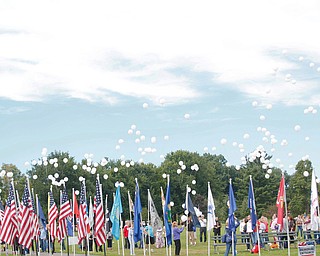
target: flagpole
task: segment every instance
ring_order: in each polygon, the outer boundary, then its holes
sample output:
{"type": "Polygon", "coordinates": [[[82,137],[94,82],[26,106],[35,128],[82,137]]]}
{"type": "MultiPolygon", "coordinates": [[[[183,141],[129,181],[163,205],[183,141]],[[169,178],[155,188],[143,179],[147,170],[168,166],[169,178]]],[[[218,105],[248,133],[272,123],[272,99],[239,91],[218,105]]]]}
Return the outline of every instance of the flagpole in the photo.
{"type": "MultiPolygon", "coordinates": [[[[234,232],[235,231],[231,230],[232,234],[232,255],[235,256],[234,243],[234,232]]],[[[232,180],[230,177],[229,182],[232,187],[232,180]]],[[[231,205],[230,199],[229,197],[229,209],[230,207],[230,203],[231,205]]],[[[230,220],[227,221],[230,223],[230,220]]],[[[229,193],[230,195],[230,190],[229,193]]],[[[229,218],[231,217],[230,215],[229,218]]]]}
{"type": "Polygon", "coordinates": [[[123,229],[123,225],[122,216],[120,212],[120,231],[122,246],[122,255],[124,256],[124,240],[123,229]]]}
{"type": "MultiPolygon", "coordinates": [[[[75,226],[76,220],[75,216],[74,212],[75,214],[75,208],[74,210],[75,206],[74,200],[75,198],[75,192],[73,187],[72,190],[72,206],[73,216],[72,221],[73,222],[72,225],[73,238],[75,235],[75,226]]],[[[73,255],[75,256],[75,244],[73,240],[73,255]]]]}
{"type": "Polygon", "coordinates": [[[129,190],[128,191],[128,200],[129,204],[128,202],[129,210],[129,217],[131,225],[132,225],[132,215],[131,202],[131,198],[129,190]]]}
{"type": "MultiPolygon", "coordinates": [[[[248,176],[250,177],[250,182],[252,190],[253,199],[253,203],[252,201],[254,207],[255,215],[257,216],[255,201],[254,190],[253,188],[252,175],[248,176]]],[[[261,255],[260,248],[260,240],[259,229],[257,228],[257,234],[258,246],[258,250],[259,256],[261,255]]],[[[257,227],[257,225],[255,226],[257,227]]]]}
{"type": "MultiPolygon", "coordinates": [[[[85,252],[86,252],[85,254],[90,256],[90,252],[88,248],[89,246],[89,239],[87,229],[86,231],[86,241],[87,243],[85,252]]],[[[87,202],[86,187],[85,180],[83,180],[84,188],[84,194],[86,206],[87,206],[87,202]]]]}
{"type": "MultiPolygon", "coordinates": [[[[285,181],[283,185],[284,187],[284,195],[285,209],[286,215],[285,213],[286,219],[286,223],[287,235],[288,251],[288,256],[292,255],[291,254],[290,247],[290,238],[289,234],[288,219],[287,203],[286,194],[286,190],[285,181]]],[[[282,173],[283,178],[284,177],[284,173],[282,173]]]]}
{"type": "Polygon", "coordinates": [[[148,244],[149,256],[151,255],[151,248],[150,241],[151,243],[150,238],[150,226],[152,229],[152,226],[150,224],[150,207],[151,209],[150,205],[151,201],[150,203],[150,191],[148,188],[148,230],[147,228],[148,232],[148,242],[149,242],[148,244]]]}
{"type": "MultiPolygon", "coordinates": [[[[164,207],[165,203],[163,202],[164,198],[164,195],[162,186],[160,187],[161,193],[162,209],[164,222],[165,224],[165,211],[164,207]]],[[[165,234],[166,248],[166,256],[168,256],[168,248],[167,237],[165,234]]]]}
{"type": "MultiPolygon", "coordinates": [[[[37,214],[38,222],[39,220],[39,215],[38,217],[39,209],[38,205],[39,205],[38,195],[36,194],[35,196],[36,200],[36,204],[37,214]]],[[[38,246],[37,250],[38,248],[38,255],[40,256],[40,246],[38,246]]]]}
{"type": "MultiPolygon", "coordinates": [[[[210,256],[210,241],[211,237],[210,234],[210,230],[207,230],[207,236],[208,250],[208,256],[210,256]]],[[[207,228],[208,226],[208,219],[209,221],[208,208],[207,210],[207,228]]],[[[210,182],[208,182],[208,195],[209,197],[209,192],[210,182]]]]}
{"type": "MultiPolygon", "coordinates": [[[[103,210],[103,197],[102,188],[102,184],[100,184],[99,175],[100,174],[97,174],[97,178],[99,182],[100,195],[101,199],[101,204],[103,210]]],[[[106,244],[107,238],[103,246],[104,252],[104,256],[106,256],[106,244]]],[[[105,214],[103,212],[104,221],[104,225],[105,223],[105,214]]],[[[105,233],[106,231],[106,227],[104,231],[105,233]]]]}
{"type": "MultiPolygon", "coordinates": [[[[48,248],[50,255],[53,255],[51,245],[51,230],[48,230],[48,237],[49,239],[48,248]]],[[[50,227],[50,213],[49,215],[50,209],[50,192],[48,192],[48,225],[49,223],[48,227],[50,227]]],[[[50,191],[52,191],[52,185],[50,188],[50,191]]]]}
{"type": "MultiPolygon", "coordinates": [[[[107,233],[107,223],[108,221],[109,223],[109,217],[107,221],[107,214],[109,213],[109,212],[107,204],[108,199],[108,195],[106,193],[105,200],[105,229],[107,233]]],[[[109,232],[110,232],[110,228],[108,231],[109,232]]]]}
{"type": "MultiPolygon", "coordinates": [[[[62,236],[61,231],[61,227],[59,222],[60,238],[61,238],[60,245],[60,252],[61,256],[62,256],[62,254],[63,252],[62,253],[63,247],[62,248],[63,241],[62,237],[61,234],[62,236]]],[[[62,192],[63,191],[59,190],[60,194],[60,213],[61,215],[61,211],[62,199],[62,192]]]]}
{"type": "MultiPolygon", "coordinates": [[[[17,209],[19,209],[20,205],[19,197],[17,197],[18,193],[18,190],[17,192],[17,196],[16,193],[14,192],[15,190],[13,177],[11,181],[12,185],[12,188],[13,192],[12,190],[14,197],[14,199],[16,207],[16,212],[14,213],[16,216],[16,218],[18,218],[17,213],[17,209]]],[[[6,255],[8,255],[8,245],[6,242],[6,255]]],[[[18,223],[18,230],[19,232],[20,225],[19,220],[18,223]]]]}
{"type": "Polygon", "coordinates": [[[188,234],[189,236],[188,231],[188,223],[189,219],[188,202],[188,188],[189,188],[187,184],[186,186],[186,195],[185,204],[187,219],[186,234],[186,255],[188,256],[188,245],[189,239],[188,234]]]}

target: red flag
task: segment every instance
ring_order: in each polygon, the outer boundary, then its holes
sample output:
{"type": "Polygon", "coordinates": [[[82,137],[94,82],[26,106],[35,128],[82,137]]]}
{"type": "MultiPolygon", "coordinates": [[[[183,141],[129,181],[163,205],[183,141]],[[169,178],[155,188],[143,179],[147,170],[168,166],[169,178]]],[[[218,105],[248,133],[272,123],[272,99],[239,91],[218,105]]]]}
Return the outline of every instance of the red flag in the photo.
{"type": "Polygon", "coordinates": [[[18,228],[17,211],[15,201],[13,185],[13,182],[11,182],[10,185],[8,198],[6,204],[6,206],[2,223],[0,236],[0,240],[6,243],[13,245],[13,239],[18,233],[18,228]]]}
{"type": "Polygon", "coordinates": [[[81,185],[80,197],[79,212],[78,234],[78,243],[79,245],[82,241],[82,240],[86,238],[88,231],[87,233],[87,228],[89,225],[88,216],[86,210],[87,206],[85,192],[85,187],[84,180],[81,185]]]}
{"type": "Polygon", "coordinates": [[[80,218],[79,217],[79,208],[76,197],[76,195],[74,192],[73,199],[73,214],[76,215],[76,219],[80,218]]]}
{"type": "Polygon", "coordinates": [[[100,183],[97,176],[96,182],[96,186],[95,205],[96,206],[95,213],[95,226],[94,224],[96,240],[97,246],[99,246],[106,243],[106,236],[105,227],[103,206],[102,204],[100,187],[100,183]]]}
{"type": "Polygon", "coordinates": [[[55,204],[52,192],[50,190],[49,195],[49,219],[50,233],[52,241],[54,241],[55,237],[57,237],[57,231],[56,220],[58,217],[58,210],[56,204],[55,204]]]}
{"type": "Polygon", "coordinates": [[[33,215],[32,217],[33,211],[32,206],[31,199],[27,182],[26,183],[24,193],[22,198],[21,209],[19,216],[20,223],[19,238],[19,244],[25,247],[25,248],[29,248],[31,245],[32,240],[33,236],[32,221],[33,223],[33,215]]]}
{"type": "Polygon", "coordinates": [[[285,189],[284,185],[285,185],[284,175],[282,175],[278,192],[277,200],[276,204],[278,209],[277,221],[277,225],[278,223],[280,227],[279,230],[282,231],[283,225],[284,206],[284,197],[285,189]]]}

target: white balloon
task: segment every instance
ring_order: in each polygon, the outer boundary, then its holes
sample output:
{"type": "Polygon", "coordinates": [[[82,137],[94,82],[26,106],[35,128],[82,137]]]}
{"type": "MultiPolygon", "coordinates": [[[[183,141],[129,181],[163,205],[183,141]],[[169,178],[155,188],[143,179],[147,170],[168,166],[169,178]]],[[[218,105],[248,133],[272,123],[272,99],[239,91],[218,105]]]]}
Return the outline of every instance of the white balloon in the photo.
{"type": "Polygon", "coordinates": [[[251,136],[247,133],[243,135],[244,140],[245,139],[249,139],[250,137],[251,136]]]}
{"type": "Polygon", "coordinates": [[[171,208],[172,207],[174,206],[174,202],[171,201],[170,204],[171,208]]]}
{"type": "Polygon", "coordinates": [[[309,175],[309,172],[308,171],[304,171],[303,175],[306,177],[310,176],[309,175]]]}
{"type": "Polygon", "coordinates": [[[135,130],[136,129],[136,125],[134,124],[132,124],[131,127],[132,130],[135,130]]]}
{"type": "Polygon", "coordinates": [[[265,174],[265,178],[268,179],[270,178],[270,176],[267,172],[267,174],[265,174]]]}
{"type": "Polygon", "coordinates": [[[120,145],[116,145],[115,149],[118,150],[120,149],[120,145]]]}
{"type": "Polygon", "coordinates": [[[169,136],[167,135],[165,135],[164,138],[164,140],[167,140],[165,141],[169,140],[169,136]]]}
{"type": "Polygon", "coordinates": [[[13,178],[13,172],[7,172],[7,177],[11,178],[12,176],[13,178]]]}
{"type": "Polygon", "coordinates": [[[37,175],[33,175],[33,179],[35,180],[39,177],[37,175]]]}
{"type": "Polygon", "coordinates": [[[143,103],[143,107],[144,109],[148,108],[149,105],[147,103],[143,103]]]}
{"type": "Polygon", "coordinates": [[[299,58],[299,61],[303,61],[304,59],[303,55],[302,57],[301,55],[299,58]]]}
{"type": "Polygon", "coordinates": [[[24,163],[25,167],[29,167],[30,165],[31,164],[27,161],[24,163]]]}
{"type": "Polygon", "coordinates": [[[186,113],[184,116],[185,119],[190,119],[190,114],[186,113]]]}
{"type": "Polygon", "coordinates": [[[80,183],[81,182],[82,182],[84,178],[81,176],[79,178],[80,183]]]}
{"type": "Polygon", "coordinates": [[[137,136],[140,136],[141,132],[140,130],[137,130],[136,133],[137,136]]]}
{"type": "Polygon", "coordinates": [[[120,144],[124,143],[124,140],[123,139],[119,139],[118,142],[120,144]]]}
{"type": "Polygon", "coordinates": [[[69,162],[68,161],[68,158],[64,158],[63,161],[65,163],[69,162]]]}
{"type": "Polygon", "coordinates": [[[263,115],[259,115],[261,116],[259,117],[261,121],[263,121],[267,118],[263,115]]]}
{"type": "Polygon", "coordinates": [[[49,176],[48,174],[48,179],[52,180],[53,178],[54,177],[50,174],[49,176]]]}
{"type": "Polygon", "coordinates": [[[63,181],[64,179],[64,182],[68,182],[68,177],[64,177],[63,181]]]}
{"type": "Polygon", "coordinates": [[[238,145],[237,142],[233,142],[232,145],[235,147],[238,145]]]}
{"type": "Polygon", "coordinates": [[[136,144],[139,144],[140,143],[140,139],[138,138],[136,138],[135,141],[136,144]]]}
{"type": "Polygon", "coordinates": [[[181,166],[185,163],[184,162],[180,160],[179,163],[180,167],[181,166]]]}
{"type": "Polygon", "coordinates": [[[128,161],[126,164],[127,169],[129,166],[130,168],[130,163],[128,161]]]}
{"type": "Polygon", "coordinates": [[[59,178],[59,174],[57,173],[55,173],[54,176],[55,178],[59,178]]]}
{"type": "Polygon", "coordinates": [[[269,174],[273,173],[272,172],[272,169],[268,169],[267,172],[269,174]]]}
{"type": "Polygon", "coordinates": [[[74,166],[73,164],[73,170],[77,170],[78,168],[79,167],[75,164],[74,166]]]}
{"type": "Polygon", "coordinates": [[[191,188],[189,187],[188,186],[187,192],[191,192],[191,188]]]}
{"type": "Polygon", "coordinates": [[[126,164],[124,160],[123,161],[122,160],[120,164],[122,165],[120,166],[125,166],[125,164],[126,164]]]}
{"type": "Polygon", "coordinates": [[[312,69],[315,65],[312,61],[309,65],[312,69]]]}
{"type": "Polygon", "coordinates": [[[57,168],[58,167],[58,163],[56,163],[58,162],[54,163],[54,167],[57,168]]]}
{"type": "Polygon", "coordinates": [[[192,180],[192,184],[195,185],[196,184],[196,180],[192,180]]]}
{"type": "Polygon", "coordinates": [[[189,218],[185,215],[182,215],[181,217],[181,221],[182,223],[187,221],[188,219],[189,218]]]}
{"type": "Polygon", "coordinates": [[[305,139],[305,141],[309,141],[310,139],[310,137],[306,136],[305,139]]]}
{"type": "Polygon", "coordinates": [[[185,170],[186,169],[186,165],[183,164],[181,167],[182,170],[185,170]]]}
{"type": "Polygon", "coordinates": [[[141,141],[145,141],[146,137],[143,135],[141,135],[140,138],[141,141]]]}
{"type": "Polygon", "coordinates": [[[106,174],[104,174],[103,177],[105,180],[108,179],[108,175],[106,174]]]}
{"type": "Polygon", "coordinates": [[[161,98],[159,101],[160,104],[163,105],[164,105],[166,101],[164,100],[166,99],[161,98]]]}
{"type": "Polygon", "coordinates": [[[241,167],[239,166],[241,165],[236,165],[235,169],[236,167],[236,171],[237,169],[239,171],[241,167]]]}
{"type": "Polygon", "coordinates": [[[32,160],[32,163],[31,161],[32,165],[36,165],[37,163],[37,161],[36,160],[32,160]]]}
{"type": "Polygon", "coordinates": [[[75,190],[75,194],[78,195],[79,195],[79,190],[75,190]]]}
{"type": "Polygon", "coordinates": [[[156,137],[151,137],[151,143],[156,143],[157,140],[156,137]]]}
{"type": "Polygon", "coordinates": [[[118,168],[116,166],[114,169],[114,172],[118,172],[118,168]]]}
{"type": "Polygon", "coordinates": [[[214,146],[210,149],[213,151],[216,151],[217,148],[214,146]]]}
{"type": "Polygon", "coordinates": [[[181,169],[177,169],[177,174],[181,174],[181,169]]]}
{"type": "Polygon", "coordinates": [[[259,104],[258,103],[257,101],[253,101],[252,104],[253,107],[255,107],[259,104]]]}
{"type": "Polygon", "coordinates": [[[133,130],[131,129],[129,129],[128,132],[129,135],[133,134],[133,130]]]}
{"type": "Polygon", "coordinates": [[[225,138],[222,138],[220,141],[221,144],[224,145],[228,142],[227,141],[225,138]]]}
{"type": "Polygon", "coordinates": [[[193,194],[191,195],[193,195],[197,194],[196,193],[195,189],[194,191],[193,189],[191,193],[193,194]]]}
{"type": "Polygon", "coordinates": [[[119,187],[124,187],[124,183],[122,182],[121,181],[119,185],[121,186],[119,187]]]}
{"type": "Polygon", "coordinates": [[[301,129],[300,125],[295,125],[294,130],[296,131],[300,131],[301,129]]]}
{"type": "Polygon", "coordinates": [[[267,104],[266,107],[266,109],[271,110],[272,108],[272,104],[267,104]]]}
{"type": "Polygon", "coordinates": [[[135,164],[133,160],[131,160],[130,163],[131,166],[135,166],[133,165],[135,164]]]}
{"type": "Polygon", "coordinates": [[[165,179],[167,176],[165,173],[161,175],[163,176],[162,177],[165,179]]]}

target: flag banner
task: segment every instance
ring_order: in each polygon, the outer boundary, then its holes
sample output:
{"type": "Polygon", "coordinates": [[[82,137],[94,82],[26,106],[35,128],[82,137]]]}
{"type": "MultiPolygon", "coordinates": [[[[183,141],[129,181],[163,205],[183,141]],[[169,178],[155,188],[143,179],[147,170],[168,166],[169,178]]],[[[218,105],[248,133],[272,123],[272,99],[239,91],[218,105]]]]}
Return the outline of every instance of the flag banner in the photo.
{"type": "Polygon", "coordinates": [[[32,206],[29,188],[28,187],[28,181],[26,181],[24,192],[22,198],[21,210],[19,214],[20,225],[19,236],[19,244],[25,247],[26,248],[30,248],[33,236],[32,219],[33,221],[32,215],[33,209],[32,211],[32,206]]]}
{"type": "Polygon", "coordinates": [[[75,215],[77,221],[79,218],[79,208],[78,203],[76,198],[76,194],[74,192],[73,197],[73,215],[75,215]]]}
{"type": "Polygon", "coordinates": [[[73,232],[72,219],[69,215],[66,220],[67,220],[67,233],[69,237],[74,235],[73,232]]]}
{"type": "Polygon", "coordinates": [[[78,233],[78,244],[80,244],[84,238],[85,239],[86,239],[88,232],[87,234],[89,223],[87,213],[86,190],[85,192],[85,183],[83,180],[81,183],[80,199],[79,206],[79,214],[78,233]]]}
{"type": "Polygon", "coordinates": [[[98,176],[97,175],[96,184],[95,204],[95,218],[94,233],[96,238],[96,242],[97,246],[99,246],[105,244],[106,240],[105,224],[104,217],[104,213],[103,208],[101,195],[102,193],[100,189],[100,184],[98,176]]]}
{"type": "Polygon", "coordinates": [[[315,174],[313,169],[312,173],[311,190],[311,202],[310,207],[311,207],[310,211],[311,221],[311,230],[316,231],[320,230],[319,229],[318,216],[318,206],[319,208],[318,195],[317,186],[315,174]]]}
{"type": "Polygon", "coordinates": [[[60,217],[61,219],[65,219],[70,216],[72,215],[72,210],[70,206],[70,203],[68,197],[66,186],[64,186],[64,188],[62,192],[62,197],[60,209],[60,217]]]}
{"type": "Polygon", "coordinates": [[[93,228],[94,222],[94,211],[91,197],[90,195],[89,204],[89,217],[88,215],[90,229],[93,228]]]}
{"type": "Polygon", "coordinates": [[[216,225],[215,216],[215,206],[211,190],[210,185],[208,182],[208,198],[207,215],[207,230],[209,231],[214,228],[215,223],[216,225]]]}
{"type": "Polygon", "coordinates": [[[234,213],[237,209],[236,203],[232,186],[231,182],[230,180],[229,189],[229,201],[228,218],[228,225],[229,229],[233,232],[235,232],[236,228],[235,218],[234,213]]]}
{"type": "Polygon", "coordinates": [[[120,191],[120,186],[118,186],[116,190],[116,195],[115,193],[114,201],[110,216],[110,219],[113,225],[112,226],[112,234],[116,240],[119,240],[120,236],[120,218],[123,211],[122,207],[120,191]]]}
{"type": "Polygon", "coordinates": [[[128,196],[129,208],[130,212],[134,212],[134,204],[131,198],[129,191],[128,192],[128,196]]]}
{"type": "Polygon", "coordinates": [[[134,242],[136,243],[141,240],[142,236],[141,223],[141,215],[142,209],[140,197],[140,193],[139,186],[137,180],[136,181],[135,197],[134,208],[134,242]]]}
{"type": "Polygon", "coordinates": [[[254,194],[252,181],[251,177],[249,183],[248,200],[248,207],[250,211],[250,214],[252,226],[252,230],[254,230],[256,226],[257,221],[257,217],[256,213],[255,204],[254,194]]]}
{"type": "Polygon", "coordinates": [[[38,201],[38,215],[42,226],[46,231],[47,229],[46,225],[47,223],[46,218],[45,216],[39,200],[38,201]]]}
{"type": "Polygon", "coordinates": [[[284,188],[285,183],[284,176],[283,174],[282,176],[279,187],[277,199],[276,204],[278,210],[277,219],[277,224],[279,224],[279,231],[282,231],[283,227],[284,208],[284,192],[285,194],[284,188]]]}
{"type": "Polygon", "coordinates": [[[15,201],[15,195],[13,185],[13,181],[11,181],[10,184],[9,190],[9,194],[6,202],[6,206],[2,223],[2,227],[0,235],[0,240],[8,244],[13,245],[13,237],[14,237],[19,234],[18,233],[18,224],[17,211],[15,201]]]}
{"type": "Polygon", "coordinates": [[[185,207],[186,205],[188,209],[185,209],[188,211],[192,218],[192,221],[194,226],[199,228],[201,227],[200,223],[196,214],[196,211],[190,196],[190,194],[187,190],[187,195],[186,197],[188,201],[186,202],[185,203],[185,207]]]}
{"type": "Polygon", "coordinates": [[[150,219],[151,225],[153,229],[154,233],[155,233],[158,228],[163,226],[163,223],[158,214],[157,210],[155,206],[152,198],[151,195],[150,191],[148,189],[148,200],[150,209],[150,219]]]}
{"type": "Polygon", "coordinates": [[[49,220],[50,232],[51,238],[54,242],[54,240],[57,236],[57,227],[56,220],[58,217],[58,210],[56,204],[55,204],[52,192],[51,190],[49,193],[49,211],[48,216],[49,220]]]}
{"type": "Polygon", "coordinates": [[[164,211],[164,217],[166,236],[166,240],[168,245],[172,245],[172,219],[171,214],[170,195],[170,182],[168,177],[168,179],[167,188],[165,200],[164,211]]]}

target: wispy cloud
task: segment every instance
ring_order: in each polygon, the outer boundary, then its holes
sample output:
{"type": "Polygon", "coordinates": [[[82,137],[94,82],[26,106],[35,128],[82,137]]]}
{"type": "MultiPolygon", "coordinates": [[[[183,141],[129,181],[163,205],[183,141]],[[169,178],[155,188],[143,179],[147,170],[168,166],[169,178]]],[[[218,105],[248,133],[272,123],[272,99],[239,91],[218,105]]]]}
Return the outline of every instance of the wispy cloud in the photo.
{"type": "Polygon", "coordinates": [[[29,111],[29,108],[23,107],[9,107],[11,108],[0,107],[0,114],[5,115],[9,115],[13,114],[18,113],[29,111]]]}
{"type": "Polygon", "coordinates": [[[309,101],[312,95],[303,92],[307,89],[315,90],[315,82],[309,81],[298,89],[284,85],[270,78],[275,67],[279,67],[283,70],[294,71],[297,67],[295,61],[270,54],[270,48],[281,55],[282,48],[288,49],[288,55],[305,51],[305,58],[320,64],[320,57],[318,51],[319,35],[315,32],[320,21],[319,12],[319,5],[317,1],[303,2],[296,0],[288,2],[244,0],[240,2],[234,1],[230,9],[230,3],[206,1],[196,4],[192,1],[161,1],[161,3],[152,3],[148,1],[114,2],[97,1],[94,5],[87,1],[52,2],[48,1],[29,1],[25,3],[12,1],[0,10],[0,83],[7,86],[0,92],[0,96],[19,101],[42,101],[52,95],[60,95],[90,101],[99,101],[111,104],[119,104],[121,95],[147,99],[157,104],[163,99],[172,104],[178,104],[203,96],[199,89],[189,78],[174,71],[178,67],[188,68],[190,72],[207,72],[212,74],[213,84],[233,89],[252,97],[266,97],[273,96],[271,100],[288,104],[298,104],[309,101]],[[268,96],[264,95],[265,87],[272,91],[268,96]]]}

